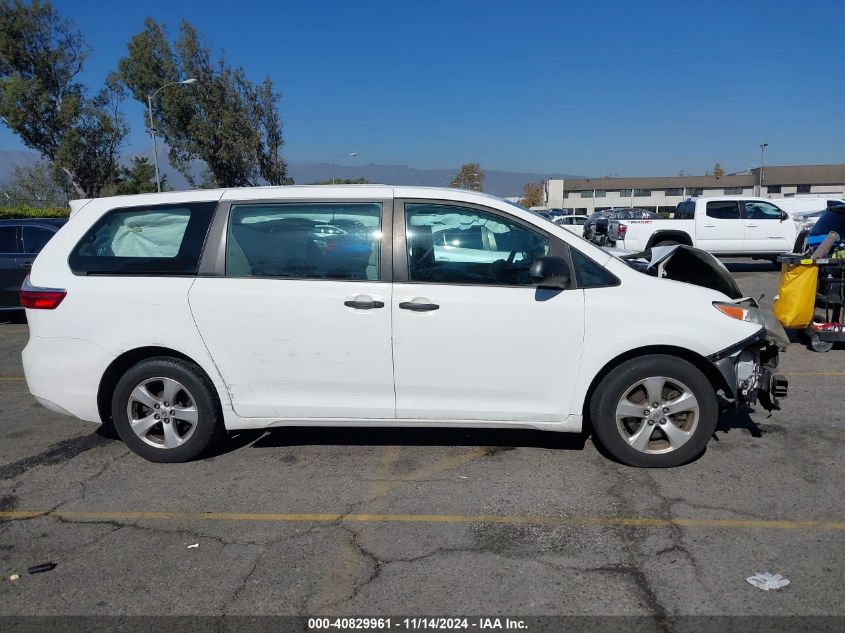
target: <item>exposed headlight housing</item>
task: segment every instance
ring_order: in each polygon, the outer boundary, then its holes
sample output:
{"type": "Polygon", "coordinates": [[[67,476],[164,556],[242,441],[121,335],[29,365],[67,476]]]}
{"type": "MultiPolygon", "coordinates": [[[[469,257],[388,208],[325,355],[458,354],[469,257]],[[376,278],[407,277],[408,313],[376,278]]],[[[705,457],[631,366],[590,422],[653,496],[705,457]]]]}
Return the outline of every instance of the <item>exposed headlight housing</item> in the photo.
{"type": "Polygon", "coordinates": [[[751,306],[733,303],[717,302],[713,302],[713,306],[722,313],[734,319],[760,325],[766,325],[766,319],[763,312],[759,308],[751,306]]]}

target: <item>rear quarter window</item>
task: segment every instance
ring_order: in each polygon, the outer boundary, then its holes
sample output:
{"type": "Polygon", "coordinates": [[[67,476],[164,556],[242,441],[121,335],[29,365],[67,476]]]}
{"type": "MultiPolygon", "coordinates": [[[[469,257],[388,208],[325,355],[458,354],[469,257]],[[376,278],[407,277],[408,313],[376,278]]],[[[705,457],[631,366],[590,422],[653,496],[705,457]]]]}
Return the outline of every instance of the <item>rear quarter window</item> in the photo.
{"type": "Polygon", "coordinates": [[[18,252],[17,235],[17,226],[0,226],[0,253],[7,254],[13,254],[18,252]]]}
{"type": "Polygon", "coordinates": [[[196,275],[202,250],[217,202],[200,203],[126,208],[109,211],[93,225],[76,246],[69,257],[69,264],[73,273],[79,275],[97,274],[106,275],[196,275]]]}
{"type": "Polygon", "coordinates": [[[729,220],[739,219],[740,217],[739,203],[736,201],[708,201],[706,205],[706,215],[711,218],[729,220]]]}

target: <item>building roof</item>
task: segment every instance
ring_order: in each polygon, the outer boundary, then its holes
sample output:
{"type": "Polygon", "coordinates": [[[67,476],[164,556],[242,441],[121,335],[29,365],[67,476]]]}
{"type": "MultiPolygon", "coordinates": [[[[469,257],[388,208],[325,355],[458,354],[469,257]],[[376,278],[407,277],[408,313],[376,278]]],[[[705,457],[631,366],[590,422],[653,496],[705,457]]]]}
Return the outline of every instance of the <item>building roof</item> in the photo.
{"type": "MultiPolygon", "coordinates": [[[[753,187],[759,183],[759,168],[754,168],[745,173],[721,176],[687,176],[611,178],[585,178],[564,180],[564,191],[613,190],[638,188],[642,189],[699,188],[710,189],[732,187],[753,187]]],[[[845,184],[845,164],[830,165],[764,166],[763,185],[794,185],[803,184],[812,185],[827,184],[834,185],[845,184]]]]}
{"type": "Polygon", "coordinates": [[[576,179],[564,180],[564,187],[565,191],[595,190],[612,190],[638,188],[643,189],[658,189],[692,187],[709,188],[715,188],[751,186],[757,182],[750,176],[735,176],[712,177],[710,176],[682,176],[672,177],[610,178],[576,179]]]}
{"type": "MultiPolygon", "coordinates": [[[[815,185],[828,184],[832,185],[845,183],[845,164],[835,164],[831,165],[774,166],[764,166],[763,184],[786,185],[806,184],[815,185]]],[[[754,170],[754,176],[758,177],[759,167],[754,170]]]]}

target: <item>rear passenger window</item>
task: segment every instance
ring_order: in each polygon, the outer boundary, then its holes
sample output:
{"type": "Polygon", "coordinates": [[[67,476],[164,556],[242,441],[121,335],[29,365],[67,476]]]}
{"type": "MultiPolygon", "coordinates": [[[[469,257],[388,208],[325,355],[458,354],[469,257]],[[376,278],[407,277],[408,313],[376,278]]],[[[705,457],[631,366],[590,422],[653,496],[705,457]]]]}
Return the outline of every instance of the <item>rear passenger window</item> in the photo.
{"type": "Polygon", "coordinates": [[[38,254],[55,233],[42,227],[29,226],[22,226],[22,239],[23,253],[30,254],[38,254]]]}
{"type": "Polygon", "coordinates": [[[706,216],[716,219],[739,219],[740,217],[739,203],[736,201],[708,201],[706,207],[706,216]]]}
{"type": "Polygon", "coordinates": [[[226,251],[226,276],[357,280],[378,280],[380,275],[381,203],[337,203],[300,203],[241,205],[233,206],[230,213],[226,251]]]}
{"type": "Polygon", "coordinates": [[[196,274],[203,245],[216,203],[208,202],[184,205],[165,205],[113,210],[102,217],[88,232],[79,243],[69,258],[70,267],[75,274],[119,274],[190,275],[196,274]]]}
{"type": "Polygon", "coordinates": [[[9,253],[17,253],[18,249],[17,244],[17,227],[11,226],[0,226],[0,253],[8,254],[9,253]]]}

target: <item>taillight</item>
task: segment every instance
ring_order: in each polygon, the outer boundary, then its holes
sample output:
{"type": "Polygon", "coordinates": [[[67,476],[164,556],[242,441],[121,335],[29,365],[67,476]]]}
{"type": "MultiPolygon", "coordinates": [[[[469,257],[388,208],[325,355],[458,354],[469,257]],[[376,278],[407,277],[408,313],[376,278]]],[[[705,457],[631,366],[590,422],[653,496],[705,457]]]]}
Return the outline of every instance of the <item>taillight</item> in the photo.
{"type": "Polygon", "coordinates": [[[56,308],[63,300],[68,293],[63,289],[35,287],[30,284],[29,277],[27,277],[24,282],[20,292],[20,302],[22,307],[30,309],[40,309],[51,310],[56,308]]]}
{"type": "Polygon", "coordinates": [[[627,226],[623,224],[619,224],[618,229],[618,237],[620,238],[624,238],[627,232],[627,226]]]}

